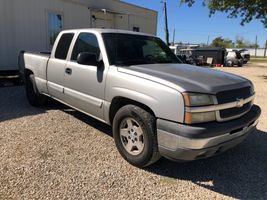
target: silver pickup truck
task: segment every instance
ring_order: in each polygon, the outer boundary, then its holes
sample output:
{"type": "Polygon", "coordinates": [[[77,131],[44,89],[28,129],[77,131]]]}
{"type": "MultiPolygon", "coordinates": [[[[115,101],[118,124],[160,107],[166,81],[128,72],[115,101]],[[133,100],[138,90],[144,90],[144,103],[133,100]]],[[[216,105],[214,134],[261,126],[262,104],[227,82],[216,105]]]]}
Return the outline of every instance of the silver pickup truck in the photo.
{"type": "Polygon", "coordinates": [[[114,139],[118,150],[124,159],[135,166],[144,167],[156,162],[162,156],[173,160],[188,161],[210,157],[221,153],[235,146],[255,130],[261,112],[260,108],[253,103],[255,95],[253,84],[248,80],[239,76],[215,70],[183,64],[161,40],[154,36],[133,32],[117,30],[101,29],[81,29],[64,31],[60,33],[55,42],[51,54],[31,53],[26,52],[20,55],[20,62],[24,70],[27,96],[29,103],[34,106],[43,105],[48,97],[55,99],[69,106],[112,126],[114,139]]]}

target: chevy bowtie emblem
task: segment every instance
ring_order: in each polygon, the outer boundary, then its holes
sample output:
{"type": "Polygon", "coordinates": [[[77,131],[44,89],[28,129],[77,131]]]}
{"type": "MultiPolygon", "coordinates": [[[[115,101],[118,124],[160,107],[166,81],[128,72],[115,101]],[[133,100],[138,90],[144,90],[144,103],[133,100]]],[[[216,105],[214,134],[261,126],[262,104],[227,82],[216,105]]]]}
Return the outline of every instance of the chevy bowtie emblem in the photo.
{"type": "Polygon", "coordinates": [[[239,108],[243,106],[244,104],[244,99],[238,99],[237,97],[236,102],[237,103],[236,107],[240,107],[239,108]]]}

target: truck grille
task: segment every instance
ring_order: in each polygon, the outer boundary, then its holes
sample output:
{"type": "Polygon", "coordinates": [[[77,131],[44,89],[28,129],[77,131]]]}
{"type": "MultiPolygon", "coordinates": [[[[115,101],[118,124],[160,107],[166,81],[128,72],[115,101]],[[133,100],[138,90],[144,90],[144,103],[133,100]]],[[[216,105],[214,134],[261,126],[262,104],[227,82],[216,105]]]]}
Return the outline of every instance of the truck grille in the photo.
{"type": "Polygon", "coordinates": [[[222,104],[227,103],[234,102],[238,99],[245,99],[251,96],[251,91],[250,87],[246,87],[238,89],[237,89],[226,91],[224,91],[217,93],[216,97],[217,97],[218,104],[222,104]]]}
{"type": "MultiPolygon", "coordinates": [[[[253,95],[251,92],[251,88],[249,87],[243,87],[245,88],[233,89],[235,90],[224,91],[217,93],[216,97],[217,97],[218,104],[223,104],[237,101],[237,99],[245,99],[253,95]]],[[[252,103],[250,102],[248,103],[247,103],[241,107],[237,107],[221,110],[220,111],[219,110],[220,118],[225,119],[241,115],[246,112],[249,111],[252,105],[252,103]]]]}
{"type": "Polygon", "coordinates": [[[248,112],[246,111],[250,110],[251,106],[251,102],[250,102],[246,104],[242,107],[238,108],[239,107],[231,108],[223,110],[220,111],[220,117],[223,118],[227,118],[235,116],[240,115],[243,113],[248,112]]]}

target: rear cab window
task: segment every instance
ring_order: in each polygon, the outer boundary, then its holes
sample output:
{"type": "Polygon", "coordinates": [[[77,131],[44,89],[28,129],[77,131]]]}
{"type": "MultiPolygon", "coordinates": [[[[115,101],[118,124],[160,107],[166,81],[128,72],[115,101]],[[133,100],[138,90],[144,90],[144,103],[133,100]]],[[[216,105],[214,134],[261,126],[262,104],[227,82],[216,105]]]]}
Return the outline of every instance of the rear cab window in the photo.
{"type": "Polygon", "coordinates": [[[64,35],[63,33],[57,45],[55,53],[55,58],[63,60],[66,60],[67,56],[72,40],[74,36],[74,33],[65,33],[64,35]]]}

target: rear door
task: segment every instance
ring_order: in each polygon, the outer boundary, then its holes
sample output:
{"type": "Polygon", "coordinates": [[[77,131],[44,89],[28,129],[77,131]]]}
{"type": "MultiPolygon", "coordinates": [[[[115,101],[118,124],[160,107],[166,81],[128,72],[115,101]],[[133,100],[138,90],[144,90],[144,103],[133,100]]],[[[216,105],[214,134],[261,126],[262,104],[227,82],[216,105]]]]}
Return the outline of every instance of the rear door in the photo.
{"type": "Polygon", "coordinates": [[[55,43],[57,45],[55,49],[53,49],[51,58],[49,60],[47,68],[47,82],[48,92],[51,96],[56,98],[60,100],[64,100],[64,85],[65,67],[67,63],[66,59],[68,54],[69,49],[73,38],[74,37],[74,33],[63,33],[55,43]]]}
{"type": "Polygon", "coordinates": [[[78,35],[74,45],[73,50],[70,56],[70,61],[67,63],[65,71],[65,79],[64,84],[65,102],[87,113],[88,114],[100,119],[103,119],[103,103],[104,99],[105,79],[106,74],[107,70],[104,65],[100,67],[88,65],[81,65],[77,63],[77,57],[80,53],[84,52],[96,54],[97,58],[100,60],[102,59],[101,52],[98,39],[96,35],[92,33],[87,33],[85,32],[78,35]]]}

